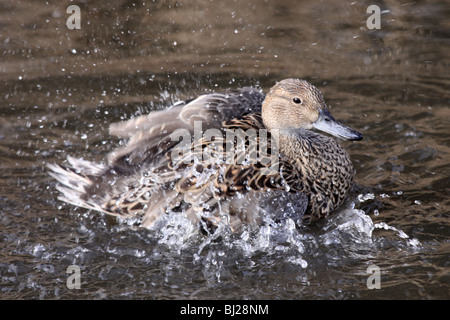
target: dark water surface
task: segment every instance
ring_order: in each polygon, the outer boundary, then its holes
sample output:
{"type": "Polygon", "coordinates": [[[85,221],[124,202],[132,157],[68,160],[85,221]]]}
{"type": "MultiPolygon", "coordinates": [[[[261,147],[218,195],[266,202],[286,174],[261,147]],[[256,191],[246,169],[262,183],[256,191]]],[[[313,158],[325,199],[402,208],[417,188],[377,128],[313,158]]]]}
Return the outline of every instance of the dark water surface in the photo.
{"type": "Polygon", "coordinates": [[[66,25],[68,3],[59,1],[3,1],[0,6],[0,299],[163,299],[394,299],[450,299],[450,134],[450,75],[450,10],[447,0],[419,1],[200,1],[184,2],[158,1],[80,1],[81,30],[69,30],[66,25]],[[122,222],[60,202],[54,181],[46,174],[45,163],[62,163],[68,155],[104,163],[106,153],[122,142],[107,136],[108,124],[157,109],[204,92],[251,85],[260,87],[265,91],[278,81],[289,77],[303,78],[315,84],[322,92],[334,116],[364,134],[364,141],[343,144],[351,155],[357,172],[355,189],[346,205],[330,219],[310,228],[299,230],[289,223],[230,235],[225,230],[217,240],[197,234],[185,221],[169,216],[162,230],[137,229],[122,222]],[[366,9],[372,3],[381,7],[381,30],[368,30],[366,9]],[[69,265],[78,265],[81,271],[81,288],[69,290],[66,284],[69,265]],[[380,269],[380,289],[369,289],[367,268],[373,264],[380,269]]]}

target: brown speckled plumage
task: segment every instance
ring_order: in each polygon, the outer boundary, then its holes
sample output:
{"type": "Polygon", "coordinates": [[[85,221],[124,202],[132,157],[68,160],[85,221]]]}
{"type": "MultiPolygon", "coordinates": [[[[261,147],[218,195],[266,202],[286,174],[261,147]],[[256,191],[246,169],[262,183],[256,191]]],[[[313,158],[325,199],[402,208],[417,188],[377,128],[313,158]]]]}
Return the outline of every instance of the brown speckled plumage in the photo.
{"type": "MultiPolygon", "coordinates": [[[[297,211],[290,214],[311,221],[326,217],[343,203],[352,186],[354,170],[347,152],[332,138],[311,130],[315,128],[349,140],[361,140],[361,134],[336,122],[328,112],[323,98],[319,90],[308,82],[296,79],[286,79],[276,84],[265,97],[261,92],[253,88],[242,88],[223,93],[208,94],[191,101],[177,104],[167,110],[155,112],[111,126],[110,133],[125,138],[130,138],[127,145],[111,152],[108,165],[103,166],[68,157],[69,166],[49,165],[51,175],[60,182],[58,188],[62,193],[61,199],[72,204],[124,218],[137,218],[143,227],[151,227],[162,214],[172,211],[183,213],[194,222],[199,222],[208,227],[226,221],[234,231],[244,223],[261,224],[265,214],[284,212],[283,206],[292,203],[297,211]],[[209,129],[215,129],[226,137],[226,132],[251,130],[268,133],[268,150],[276,145],[279,157],[249,162],[245,155],[235,152],[231,161],[225,161],[227,141],[222,138],[209,139],[196,136],[194,131],[200,120],[203,132],[209,129]],[[189,151],[183,150],[184,157],[173,158],[174,151],[178,151],[179,141],[170,135],[182,129],[194,136],[189,143],[189,151]],[[202,159],[200,153],[214,155],[213,162],[202,159]],[[199,155],[199,161],[185,161],[188,154],[192,159],[199,155]],[[277,163],[276,171],[266,169],[277,163]]],[[[249,146],[249,137],[244,139],[249,146]]],[[[258,144],[262,137],[257,135],[258,144]]]]}

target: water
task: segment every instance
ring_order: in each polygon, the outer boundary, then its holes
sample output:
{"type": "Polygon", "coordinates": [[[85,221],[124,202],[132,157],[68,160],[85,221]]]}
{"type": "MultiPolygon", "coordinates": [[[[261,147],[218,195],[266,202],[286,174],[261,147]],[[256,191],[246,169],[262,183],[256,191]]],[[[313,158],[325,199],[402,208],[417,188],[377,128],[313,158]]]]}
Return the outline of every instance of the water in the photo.
{"type": "Polygon", "coordinates": [[[1,77],[0,96],[0,290],[2,299],[390,299],[446,299],[450,298],[449,147],[449,10],[446,2],[437,0],[384,5],[380,30],[367,30],[366,23],[368,2],[269,1],[221,2],[198,1],[187,4],[117,1],[106,4],[94,1],[81,5],[81,30],[69,30],[66,26],[66,6],[58,1],[41,2],[4,2],[0,14],[1,77]],[[107,135],[108,124],[157,109],[205,92],[253,84],[267,90],[274,82],[289,77],[299,77],[310,81],[321,90],[334,116],[364,134],[363,142],[343,144],[350,154],[357,172],[355,188],[344,207],[328,220],[310,228],[296,228],[291,220],[257,229],[245,229],[233,235],[224,228],[217,237],[200,235],[185,220],[169,215],[158,230],[143,230],[97,213],[60,203],[54,182],[46,172],[45,163],[62,163],[68,155],[104,163],[106,153],[123,143],[107,135]],[[81,269],[81,288],[69,290],[67,268],[75,264],[81,269]],[[380,267],[380,290],[367,288],[368,268],[373,265],[380,267]]]}

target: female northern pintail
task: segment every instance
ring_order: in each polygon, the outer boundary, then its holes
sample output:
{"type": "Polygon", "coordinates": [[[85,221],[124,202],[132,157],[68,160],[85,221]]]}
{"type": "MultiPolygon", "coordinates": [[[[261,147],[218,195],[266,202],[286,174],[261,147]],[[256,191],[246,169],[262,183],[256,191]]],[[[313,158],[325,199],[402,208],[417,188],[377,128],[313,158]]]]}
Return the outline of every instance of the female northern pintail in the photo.
{"type": "Polygon", "coordinates": [[[273,86],[266,96],[257,89],[249,87],[237,89],[224,93],[214,93],[202,95],[195,99],[178,103],[166,110],[158,111],[110,126],[110,134],[129,139],[127,145],[112,152],[109,156],[107,166],[69,157],[69,166],[49,165],[50,174],[61,183],[57,187],[62,194],[59,199],[72,204],[127,219],[134,218],[144,227],[151,227],[164,213],[179,212],[208,229],[221,223],[228,224],[234,231],[244,224],[264,224],[264,215],[279,217],[284,214],[301,220],[312,221],[326,217],[343,203],[352,186],[354,170],[348,154],[335,140],[314,130],[319,130],[346,140],[362,140],[362,134],[336,121],[329,112],[320,91],[307,81],[296,79],[286,79],[273,86]]]}

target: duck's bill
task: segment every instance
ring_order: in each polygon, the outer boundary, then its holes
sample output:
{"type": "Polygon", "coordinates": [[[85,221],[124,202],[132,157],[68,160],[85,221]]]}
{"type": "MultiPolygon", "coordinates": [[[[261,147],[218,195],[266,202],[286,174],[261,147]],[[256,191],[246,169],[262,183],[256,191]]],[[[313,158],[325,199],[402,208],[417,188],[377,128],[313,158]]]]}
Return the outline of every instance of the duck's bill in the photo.
{"type": "Polygon", "coordinates": [[[350,127],[344,125],[336,121],[332,116],[328,110],[321,109],[318,120],[312,124],[315,129],[325,132],[337,137],[347,140],[358,141],[363,139],[363,135],[359,132],[350,128],[350,127]]]}

